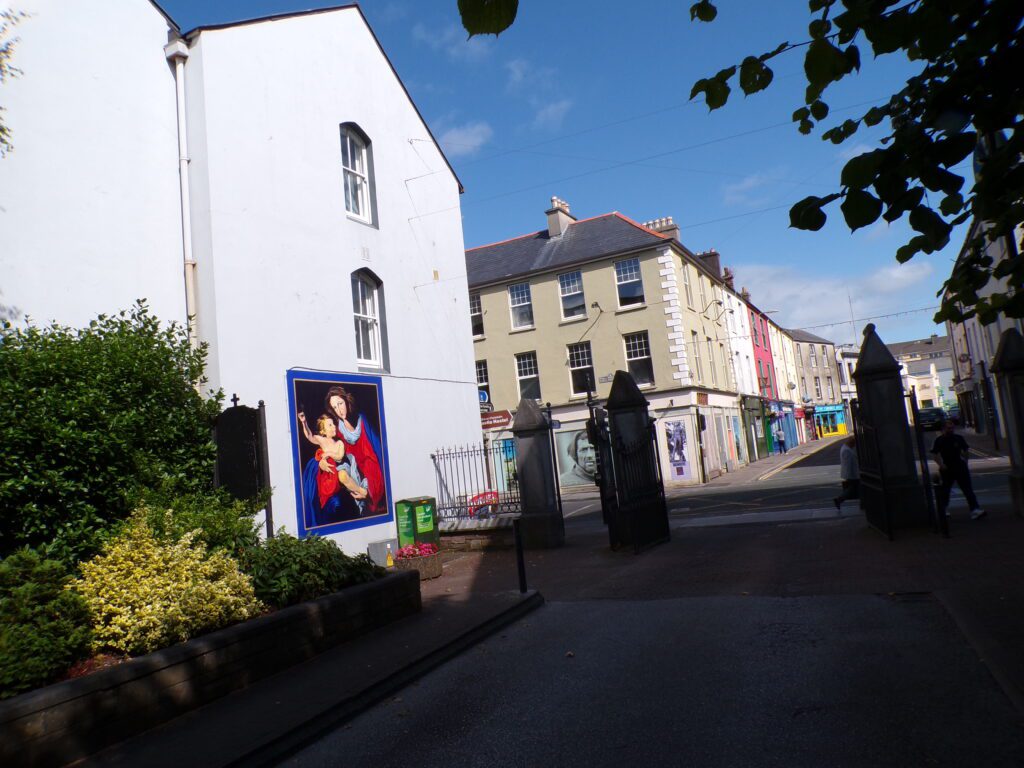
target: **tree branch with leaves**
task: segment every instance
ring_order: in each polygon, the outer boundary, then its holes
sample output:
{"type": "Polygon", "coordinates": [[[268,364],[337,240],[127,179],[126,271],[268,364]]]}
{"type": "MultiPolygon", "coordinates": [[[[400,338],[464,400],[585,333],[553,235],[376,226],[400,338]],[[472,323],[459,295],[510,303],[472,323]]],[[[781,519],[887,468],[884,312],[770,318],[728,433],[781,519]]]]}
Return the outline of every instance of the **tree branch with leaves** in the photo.
{"type": "MultiPolygon", "coordinates": [[[[804,49],[805,101],[791,115],[800,132],[809,135],[821,128],[821,139],[840,145],[863,128],[885,123],[890,129],[878,148],[849,159],[841,173],[836,193],[807,197],[791,206],[790,225],[798,229],[819,231],[827,221],[826,207],[836,202],[851,232],[883,219],[890,224],[905,218],[915,233],[894,255],[902,264],[920,253],[934,253],[949,244],[953,228],[974,218],[984,226],[973,226],[967,246],[943,289],[943,302],[935,320],[956,320],[976,314],[982,322],[992,322],[1000,311],[1011,317],[1024,317],[1024,259],[1015,240],[1024,220],[1024,136],[1020,130],[1024,109],[1024,3],[1020,0],[810,0],[807,39],[794,43],[786,41],[694,83],[690,98],[702,97],[711,111],[726,106],[735,83],[747,96],[767,89],[773,81],[772,60],[789,52],[804,49]],[[921,69],[884,103],[866,110],[861,116],[824,128],[830,110],[825,98],[828,88],[861,70],[863,48],[877,57],[902,53],[921,69]],[[987,244],[1004,239],[1010,257],[996,264],[988,253],[987,244]],[[957,167],[974,154],[975,182],[970,186],[957,167]],[[1005,278],[1007,287],[983,298],[978,293],[994,278],[1005,278]]],[[[470,35],[502,32],[515,21],[516,0],[458,0],[465,27],[470,35]]],[[[712,23],[718,11],[712,0],[701,0],[690,7],[691,21],[712,23]]]]}
{"type": "MultiPolygon", "coordinates": [[[[0,85],[4,84],[8,79],[21,75],[21,71],[12,65],[11,62],[18,38],[11,36],[12,29],[27,15],[23,13],[3,9],[0,13],[0,85]]],[[[4,157],[14,147],[11,143],[11,133],[3,118],[4,107],[0,106],[0,158],[4,157]]]]}

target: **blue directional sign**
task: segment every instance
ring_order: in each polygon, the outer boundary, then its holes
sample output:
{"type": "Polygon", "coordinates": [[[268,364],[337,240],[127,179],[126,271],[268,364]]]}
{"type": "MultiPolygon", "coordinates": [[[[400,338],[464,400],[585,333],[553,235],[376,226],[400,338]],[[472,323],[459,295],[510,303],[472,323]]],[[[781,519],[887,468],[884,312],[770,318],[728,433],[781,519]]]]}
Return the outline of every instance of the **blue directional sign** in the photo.
{"type": "Polygon", "coordinates": [[[489,398],[487,391],[483,390],[478,390],[479,402],[484,403],[488,402],[489,398]]]}

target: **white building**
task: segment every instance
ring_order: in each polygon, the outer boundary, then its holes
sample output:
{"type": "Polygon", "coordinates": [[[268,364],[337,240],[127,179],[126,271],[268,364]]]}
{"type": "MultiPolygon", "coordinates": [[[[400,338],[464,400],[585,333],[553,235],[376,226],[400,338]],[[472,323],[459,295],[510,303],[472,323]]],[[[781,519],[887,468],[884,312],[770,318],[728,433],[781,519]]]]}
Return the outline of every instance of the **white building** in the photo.
{"type": "Polygon", "coordinates": [[[437,446],[476,441],[480,435],[459,206],[460,184],[357,6],[305,12],[183,32],[148,0],[95,0],[89,3],[25,0],[17,6],[31,15],[19,27],[18,65],[24,73],[4,86],[5,115],[16,148],[0,165],[0,303],[36,320],[81,325],[99,313],[121,310],[142,297],[162,320],[184,322],[191,314],[198,339],[209,344],[209,383],[249,405],[265,400],[276,524],[298,533],[310,530],[333,536],[351,553],[394,535],[393,500],[435,492],[430,452],[437,446]],[[311,422],[325,410],[320,397],[328,382],[347,382],[358,409],[386,441],[378,450],[385,496],[353,518],[302,518],[300,482],[309,450],[295,414],[301,408],[311,422]],[[294,381],[311,380],[306,399],[294,381]]]}

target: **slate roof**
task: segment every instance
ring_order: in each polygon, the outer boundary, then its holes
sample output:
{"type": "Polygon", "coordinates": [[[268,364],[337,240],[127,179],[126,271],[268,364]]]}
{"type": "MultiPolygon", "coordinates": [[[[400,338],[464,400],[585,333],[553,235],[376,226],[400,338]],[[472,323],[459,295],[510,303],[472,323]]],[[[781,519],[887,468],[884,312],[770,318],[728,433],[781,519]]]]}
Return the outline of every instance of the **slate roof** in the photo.
{"type": "Polygon", "coordinates": [[[467,250],[466,257],[468,283],[471,288],[539,272],[543,272],[642,249],[666,244],[671,238],[648,229],[617,212],[576,221],[559,237],[551,238],[546,229],[516,238],[467,250]]]}
{"type": "Polygon", "coordinates": [[[903,342],[895,342],[887,345],[894,357],[898,358],[915,355],[925,355],[939,353],[950,354],[950,338],[946,335],[928,338],[903,342]]]}
{"type": "Polygon", "coordinates": [[[791,329],[785,331],[794,341],[808,343],[814,343],[834,345],[832,341],[825,339],[807,331],[799,329],[791,329]]]}

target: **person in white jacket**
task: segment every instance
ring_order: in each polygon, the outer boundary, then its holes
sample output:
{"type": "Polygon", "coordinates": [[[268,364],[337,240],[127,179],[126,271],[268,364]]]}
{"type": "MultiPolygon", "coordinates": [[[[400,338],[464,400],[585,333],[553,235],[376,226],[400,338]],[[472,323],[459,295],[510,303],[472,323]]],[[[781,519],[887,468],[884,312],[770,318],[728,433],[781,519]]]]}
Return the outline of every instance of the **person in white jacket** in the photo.
{"type": "Polygon", "coordinates": [[[859,499],[859,470],[855,437],[849,437],[842,445],[840,449],[840,477],[842,484],[842,491],[840,495],[834,498],[835,509],[839,510],[843,501],[859,499]]]}

